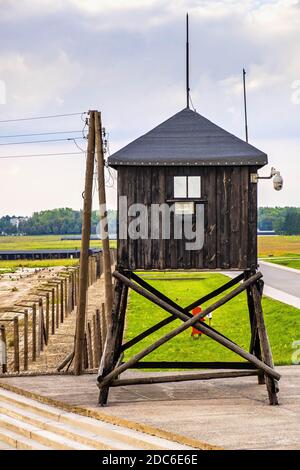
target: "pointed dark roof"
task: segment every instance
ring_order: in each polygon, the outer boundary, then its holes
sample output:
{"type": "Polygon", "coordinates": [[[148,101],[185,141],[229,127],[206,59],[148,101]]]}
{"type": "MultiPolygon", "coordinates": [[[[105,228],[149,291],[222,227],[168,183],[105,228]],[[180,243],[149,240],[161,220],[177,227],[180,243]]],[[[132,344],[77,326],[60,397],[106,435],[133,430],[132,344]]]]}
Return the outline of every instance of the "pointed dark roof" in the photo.
{"type": "Polygon", "coordinates": [[[185,108],[150,131],[116,152],[107,159],[110,166],[129,165],[139,166],[144,165],[153,165],[157,166],[168,165],[251,165],[262,166],[268,163],[266,154],[218,126],[199,114],[189,109],[185,108]]]}

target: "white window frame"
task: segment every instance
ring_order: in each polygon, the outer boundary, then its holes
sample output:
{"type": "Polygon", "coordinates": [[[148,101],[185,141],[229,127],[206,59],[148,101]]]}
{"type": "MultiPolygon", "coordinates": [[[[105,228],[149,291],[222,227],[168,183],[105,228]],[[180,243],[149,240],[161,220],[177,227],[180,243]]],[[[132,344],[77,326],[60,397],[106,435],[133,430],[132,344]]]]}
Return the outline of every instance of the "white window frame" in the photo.
{"type": "Polygon", "coordinates": [[[201,176],[174,176],[173,183],[174,200],[175,199],[197,199],[201,198],[201,176]],[[194,182],[198,182],[196,190],[196,194],[190,194],[192,190],[191,186],[193,181],[194,182]],[[185,190],[183,190],[182,186],[183,181],[185,184],[185,190]],[[178,183],[177,187],[176,188],[176,183],[178,183]],[[178,187],[179,184],[182,188],[178,187]]]}

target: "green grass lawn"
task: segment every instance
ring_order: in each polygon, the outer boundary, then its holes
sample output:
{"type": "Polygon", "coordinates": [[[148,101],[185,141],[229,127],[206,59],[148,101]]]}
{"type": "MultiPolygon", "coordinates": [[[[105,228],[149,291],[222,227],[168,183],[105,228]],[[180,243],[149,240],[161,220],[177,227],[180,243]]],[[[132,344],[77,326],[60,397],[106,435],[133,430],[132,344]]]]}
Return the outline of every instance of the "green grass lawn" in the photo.
{"type": "MultiPolygon", "coordinates": [[[[263,306],[265,318],[274,358],[275,364],[291,364],[291,358],[293,351],[292,342],[300,339],[300,310],[269,298],[264,297],[263,306]]],[[[167,295],[181,306],[185,306],[210,291],[225,283],[229,279],[221,274],[193,273],[153,273],[145,274],[145,280],[167,295]],[[166,280],[166,278],[176,278],[177,276],[185,280],[166,280]]],[[[198,340],[191,339],[191,328],[162,346],[148,356],[143,360],[225,361],[238,361],[243,359],[204,335],[198,340]]],[[[246,296],[244,292],[226,304],[213,313],[212,326],[241,346],[248,350],[250,339],[249,323],[246,296]]],[[[126,338],[130,339],[162,319],[169,314],[136,293],[131,291],[128,310],[126,338]]],[[[126,356],[128,358],[182,322],[177,320],[144,340],[127,351],[126,356]]],[[[206,306],[216,301],[217,297],[211,301],[206,303],[206,306]]]]}
{"type": "Polygon", "coordinates": [[[277,264],[295,269],[300,269],[300,258],[298,259],[292,259],[287,258],[283,259],[277,259],[271,260],[273,259],[268,259],[268,262],[270,262],[274,264],[277,264]]]}

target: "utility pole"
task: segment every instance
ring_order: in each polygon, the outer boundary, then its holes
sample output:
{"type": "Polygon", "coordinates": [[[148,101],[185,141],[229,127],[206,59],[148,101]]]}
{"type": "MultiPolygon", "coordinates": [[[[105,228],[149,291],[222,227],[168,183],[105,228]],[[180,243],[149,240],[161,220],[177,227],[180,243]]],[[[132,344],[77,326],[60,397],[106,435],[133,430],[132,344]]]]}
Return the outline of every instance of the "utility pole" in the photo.
{"type": "Polygon", "coordinates": [[[79,375],[82,373],[83,365],[84,340],[85,336],[86,305],[87,301],[88,277],[89,249],[91,225],[92,201],[93,180],[95,156],[95,111],[89,111],[89,122],[88,141],[86,165],[85,183],[83,213],[82,232],[79,278],[79,299],[76,318],[75,347],[74,368],[75,375],[79,375]]]}
{"type": "Polygon", "coordinates": [[[99,207],[100,213],[100,223],[103,257],[103,266],[105,289],[105,301],[107,322],[109,322],[112,308],[113,300],[112,283],[111,262],[108,231],[107,220],[106,198],[105,187],[104,161],[103,144],[102,135],[101,114],[97,110],[95,113],[95,124],[96,146],[98,180],[99,207]]]}

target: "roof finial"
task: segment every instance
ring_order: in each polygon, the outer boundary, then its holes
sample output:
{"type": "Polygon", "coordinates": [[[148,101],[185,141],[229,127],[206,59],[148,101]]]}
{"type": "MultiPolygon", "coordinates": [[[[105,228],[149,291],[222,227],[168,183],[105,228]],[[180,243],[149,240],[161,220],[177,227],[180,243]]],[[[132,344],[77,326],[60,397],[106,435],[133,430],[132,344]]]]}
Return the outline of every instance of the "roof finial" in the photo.
{"type": "Polygon", "coordinates": [[[186,96],[187,108],[189,109],[190,94],[189,79],[189,21],[188,12],[186,15],[186,96]]]}

